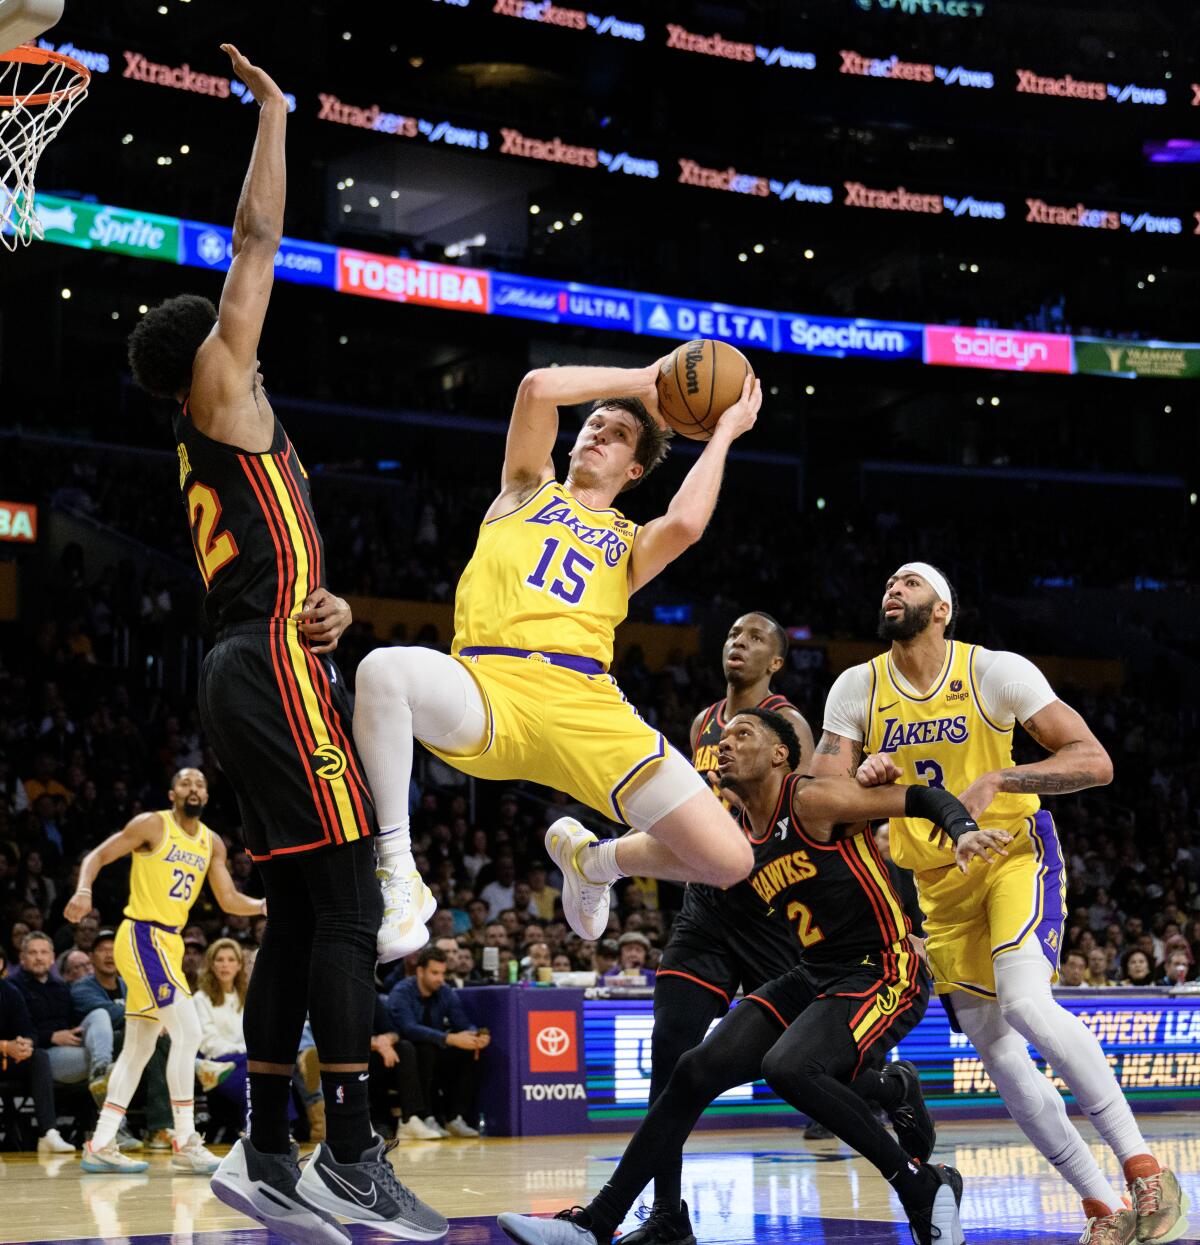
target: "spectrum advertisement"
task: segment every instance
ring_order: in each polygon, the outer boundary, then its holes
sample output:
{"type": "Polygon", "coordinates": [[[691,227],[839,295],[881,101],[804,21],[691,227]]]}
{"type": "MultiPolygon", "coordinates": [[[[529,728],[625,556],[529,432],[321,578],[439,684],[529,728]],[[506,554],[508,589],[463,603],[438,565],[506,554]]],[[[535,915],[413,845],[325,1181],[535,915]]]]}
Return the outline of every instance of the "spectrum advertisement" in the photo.
{"type": "MultiPolygon", "coordinates": [[[[415,305],[682,340],[700,337],[721,339],[742,348],[821,357],[918,361],[933,365],[1066,374],[1075,372],[1130,377],[1200,378],[1200,344],[1122,342],[1039,333],[807,315],[475,269],[284,238],[276,258],[277,279],[316,286],[341,293],[415,305]]],[[[224,272],[232,259],[232,233],[227,227],[39,193],[36,210],[47,242],[224,272]]]]}

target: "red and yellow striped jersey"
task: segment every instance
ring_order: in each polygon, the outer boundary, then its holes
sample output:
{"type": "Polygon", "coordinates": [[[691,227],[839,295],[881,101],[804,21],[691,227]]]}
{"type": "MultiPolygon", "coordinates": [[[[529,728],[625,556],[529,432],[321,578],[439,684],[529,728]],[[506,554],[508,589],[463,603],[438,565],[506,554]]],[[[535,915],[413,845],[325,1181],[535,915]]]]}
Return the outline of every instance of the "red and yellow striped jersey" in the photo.
{"type": "Polygon", "coordinates": [[[176,414],[173,423],[179,462],[179,482],[197,562],[207,590],[204,605],[206,619],[215,631],[235,623],[296,616],[308,595],[324,584],[324,546],[312,508],[307,474],[278,419],[271,447],[266,453],[251,453],[209,438],[195,427],[185,405],[176,414]]]}

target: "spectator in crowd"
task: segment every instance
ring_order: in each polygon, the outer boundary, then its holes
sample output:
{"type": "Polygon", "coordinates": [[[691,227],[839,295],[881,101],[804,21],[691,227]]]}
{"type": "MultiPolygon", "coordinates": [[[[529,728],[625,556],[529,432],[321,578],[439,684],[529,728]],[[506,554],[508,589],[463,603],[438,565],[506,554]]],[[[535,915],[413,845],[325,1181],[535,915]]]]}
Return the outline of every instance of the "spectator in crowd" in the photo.
{"type": "Polygon", "coordinates": [[[23,994],[13,982],[0,979],[0,1077],[13,1081],[33,1099],[35,1124],[38,1132],[38,1153],[74,1153],[74,1148],[57,1131],[53,1082],[48,1051],[36,1042],[35,1027],[23,994]]]}
{"type": "Polygon", "coordinates": [[[56,968],[59,974],[68,985],[72,985],[81,979],[90,976],[93,971],[93,965],[92,958],[88,953],[73,947],[61,953],[56,960],[56,968]]]}
{"type": "Polygon", "coordinates": [[[1059,970],[1059,985],[1067,987],[1081,987],[1087,984],[1085,980],[1088,968],[1087,957],[1078,949],[1067,950],[1062,959],[1059,970]]]}
{"type": "Polygon", "coordinates": [[[509,933],[505,926],[498,921],[492,921],[486,926],[483,933],[483,946],[488,947],[507,948],[511,949],[511,941],[509,933]]]}
{"type": "Polygon", "coordinates": [[[1159,984],[1171,986],[1181,985],[1191,979],[1192,973],[1191,957],[1186,947],[1177,947],[1168,951],[1163,975],[1159,984]]]}
{"type": "Polygon", "coordinates": [[[1136,947],[1126,952],[1122,965],[1122,985],[1129,986],[1152,986],[1155,980],[1153,964],[1150,958],[1144,950],[1136,947]]]}
{"type": "Polygon", "coordinates": [[[1108,974],[1108,957],[1105,948],[1100,946],[1093,946],[1087,954],[1087,974],[1085,980],[1086,985],[1093,988],[1107,988],[1117,984],[1108,974]]]}
{"type": "Polygon", "coordinates": [[[24,855],[17,889],[20,898],[26,902],[36,905],[43,913],[48,913],[53,907],[58,892],[57,885],[53,879],[46,876],[44,866],[42,853],[31,847],[24,855]]]}
{"type": "Polygon", "coordinates": [[[480,890],[480,896],[488,905],[489,920],[496,920],[504,910],[514,908],[514,886],[516,877],[514,859],[510,852],[497,856],[494,865],[495,878],[480,890]]]}
{"type": "Polygon", "coordinates": [[[207,941],[198,929],[189,934],[185,929],[184,934],[184,951],[182,959],[182,967],[189,987],[194,995],[198,988],[199,977],[205,965],[205,955],[207,948],[207,941]]]}
{"type": "Polygon", "coordinates": [[[540,970],[551,971],[552,956],[549,945],[543,939],[533,942],[526,947],[526,954],[521,965],[521,979],[529,981],[544,980],[538,974],[540,970]]]}
{"type": "Polygon", "coordinates": [[[463,856],[462,861],[464,869],[470,882],[474,883],[481,870],[492,862],[488,852],[489,845],[487,830],[478,828],[471,833],[471,851],[463,856]]]}
{"type": "Polygon", "coordinates": [[[195,1002],[201,1026],[200,1054],[207,1060],[232,1065],[232,1072],[214,1089],[215,1093],[232,1106],[235,1118],[244,1122],[246,1091],[246,1045],[242,1027],[244,1006],[248,982],[242,947],[235,939],[219,938],[206,949],[204,967],[199,977],[195,1002]]]}
{"type": "Polygon", "coordinates": [[[548,872],[546,863],[541,860],[534,860],[529,864],[527,872],[533,907],[537,918],[547,923],[554,919],[556,905],[561,899],[561,891],[547,883],[548,872]]]}
{"type": "Polygon", "coordinates": [[[609,938],[605,938],[596,944],[593,954],[593,967],[598,979],[606,977],[616,969],[620,953],[617,940],[609,938]]]}
{"type": "Polygon", "coordinates": [[[382,1135],[394,1134],[397,1138],[413,1140],[440,1140],[446,1133],[435,1123],[426,1123],[425,1117],[433,1115],[425,1096],[415,1046],[396,1031],[383,999],[377,999],[371,1048],[369,1089],[376,1130],[382,1135]],[[397,1099],[397,1106],[389,1106],[392,1095],[397,1099]],[[388,1116],[395,1116],[395,1125],[388,1116]]]}
{"type": "Polygon", "coordinates": [[[569,954],[565,952],[561,951],[554,954],[551,964],[553,973],[565,973],[575,971],[575,966],[569,954]]]}
{"type": "Polygon", "coordinates": [[[653,985],[656,976],[655,972],[647,967],[647,959],[652,948],[649,939],[638,930],[623,933],[617,941],[618,963],[603,974],[604,978],[611,983],[618,982],[622,979],[632,979],[641,984],[653,985]]]}
{"type": "Polygon", "coordinates": [[[103,1104],[113,1057],[113,1032],[110,1014],[102,1008],[81,1016],[72,1002],[69,985],[52,974],[53,946],[49,937],[42,932],[31,932],[23,939],[21,951],[21,970],[16,980],[33,1020],[36,1044],[48,1052],[51,1071],[55,1085],[74,1085],[85,1081],[98,1106],[103,1104]]]}
{"type": "Polygon", "coordinates": [[[447,1136],[476,1137],[479,1133],[467,1120],[476,1117],[479,1069],[477,1054],[487,1048],[491,1037],[477,1032],[468,1019],[454,989],[445,984],[446,953],[435,947],[427,947],[421,952],[415,974],[397,983],[388,996],[387,1007],[394,1032],[415,1046],[422,1097],[430,1111],[423,1123],[447,1136]]]}

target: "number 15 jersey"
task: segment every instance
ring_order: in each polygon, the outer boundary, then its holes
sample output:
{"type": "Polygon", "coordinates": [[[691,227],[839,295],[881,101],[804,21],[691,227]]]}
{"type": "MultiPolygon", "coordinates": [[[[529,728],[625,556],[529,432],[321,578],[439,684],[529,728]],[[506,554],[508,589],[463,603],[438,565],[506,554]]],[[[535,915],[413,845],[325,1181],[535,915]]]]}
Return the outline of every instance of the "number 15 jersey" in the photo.
{"type": "Polygon", "coordinates": [[[152,922],[178,930],[186,924],[189,912],[204,884],[212,856],[212,831],[202,823],[196,836],[192,837],[183,830],[169,809],[159,812],[164,831],[163,840],[153,852],[133,852],[130,879],[130,899],[124,911],[126,917],[135,921],[152,922]]]}
{"type": "Polygon", "coordinates": [[[592,510],[576,499],[560,482],[550,480],[514,510],[481,523],[476,548],[458,583],[455,606],[455,631],[452,654],[471,647],[494,647],[569,654],[598,660],[606,670],[612,662],[614,629],[628,614],[629,568],[637,526],[614,509],[592,510]]]}

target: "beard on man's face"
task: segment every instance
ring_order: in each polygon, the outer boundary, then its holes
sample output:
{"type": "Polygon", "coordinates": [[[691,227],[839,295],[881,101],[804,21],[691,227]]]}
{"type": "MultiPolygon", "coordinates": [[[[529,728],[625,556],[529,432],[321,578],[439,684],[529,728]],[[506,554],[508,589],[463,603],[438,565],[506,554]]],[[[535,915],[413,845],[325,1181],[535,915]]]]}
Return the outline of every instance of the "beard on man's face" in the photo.
{"type": "Polygon", "coordinates": [[[929,624],[935,602],[931,601],[923,605],[906,604],[902,614],[895,618],[889,618],[881,607],[879,624],[877,634],[880,639],[891,641],[895,640],[906,641],[912,639],[923,631],[929,624]]]}
{"type": "Polygon", "coordinates": [[[190,796],[185,799],[184,806],[184,811],[187,815],[192,816],[198,815],[203,809],[204,805],[203,801],[199,798],[195,796],[190,796]]]}

